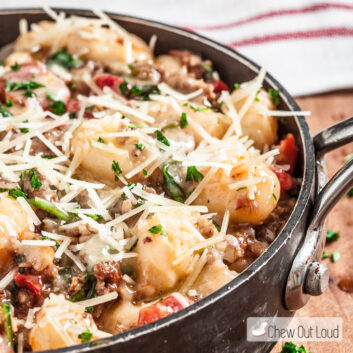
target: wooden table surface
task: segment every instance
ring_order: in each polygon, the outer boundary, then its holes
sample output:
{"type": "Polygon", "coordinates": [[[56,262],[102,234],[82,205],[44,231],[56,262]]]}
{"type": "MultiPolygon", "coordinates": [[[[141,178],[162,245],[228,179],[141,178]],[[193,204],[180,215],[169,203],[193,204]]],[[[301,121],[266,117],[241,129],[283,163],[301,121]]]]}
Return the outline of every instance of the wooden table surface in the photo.
{"type": "MultiPolygon", "coordinates": [[[[328,288],[322,296],[318,297],[312,297],[306,306],[297,312],[295,316],[304,317],[322,317],[337,316],[343,318],[343,339],[341,343],[327,342],[314,342],[308,343],[302,342],[308,350],[313,353],[353,353],[353,293],[348,293],[339,289],[337,285],[340,279],[347,276],[353,276],[353,198],[343,198],[331,212],[327,219],[326,228],[339,232],[340,236],[338,240],[326,245],[325,252],[330,254],[334,251],[339,251],[341,257],[337,262],[333,263],[329,259],[323,260],[329,268],[330,274],[330,283],[328,288]]],[[[302,98],[298,98],[297,101],[303,110],[310,110],[312,114],[307,120],[312,134],[314,134],[322,129],[342,120],[353,116],[353,89],[352,91],[338,92],[316,96],[302,98]]],[[[353,152],[353,144],[349,144],[328,154],[326,161],[328,170],[329,178],[333,175],[343,163],[343,157],[353,152]]],[[[277,344],[271,353],[277,353],[281,351],[281,344],[277,344]]]]}

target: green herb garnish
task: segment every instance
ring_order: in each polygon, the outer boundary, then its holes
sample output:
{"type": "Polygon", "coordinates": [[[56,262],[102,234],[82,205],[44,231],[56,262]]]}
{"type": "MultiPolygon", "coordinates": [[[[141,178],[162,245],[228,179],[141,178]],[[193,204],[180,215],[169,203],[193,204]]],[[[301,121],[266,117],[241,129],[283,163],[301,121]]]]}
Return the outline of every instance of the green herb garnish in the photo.
{"type": "Polygon", "coordinates": [[[30,183],[33,189],[39,189],[42,185],[42,183],[38,177],[38,176],[34,169],[30,169],[28,172],[29,177],[30,179],[30,183]]]}
{"type": "Polygon", "coordinates": [[[52,159],[57,157],[54,155],[41,155],[41,158],[46,159],[52,159]]]}
{"type": "Polygon", "coordinates": [[[271,88],[268,91],[268,93],[273,103],[277,106],[281,103],[280,92],[281,94],[280,90],[275,90],[271,88]]]}
{"type": "Polygon", "coordinates": [[[118,162],[114,160],[113,159],[112,165],[112,169],[114,172],[116,182],[117,181],[119,180],[119,177],[122,173],[122,171],[120,167],[118,162]]]}
{"type": "Polygon", "coordinates": [[[55,64],[60,66],[68,70],[79,67],[83,65],[83,61],[75,58],[66,51],[66,49],[61,49],[53,55],[51,56],[47,62],[48,67],[50,67],[55,64]]]}
{"type": "Polygon", "coordinates": [[[13,116],[11,112],[7,109],[5,105],[0,105],[0,116],[3,117],[9,117],[13,116]]]}
{"type": "Polygon", "coordinates": [[[191,181],[200,182],[203,178],[204,177],[202,173],[199,172],[195,166],[190,166],[187,168],[186,181],[191,181]]]}
{"type": "Polygon", "coordinates": [[[62,115],[66,113],[66,109],[65,104],[63,101],[57,100],[58,101],[53,101],[49,103],[49,105],[51,112],[57,115],[62,115]]]}
{"type": "Polygon", "coordinates": [[[164,228],[161,224],[157,224],[159,225],[156,225],[149,229],[148,231],[153,234],[159,234],[163,236],[167,236],[166,232],[164,228]]]}
{"type": "Polygon", "coordinates": [[[218,223],[213,220],[212,221],[213,225],[215,226],[218,232],[220,232],[221,228],[221,227],[218,223]]]}
{"type": "Polygon", "coordinates": [[[15,91],[24,90],[28,92],[31,92],[31,90],[43,87],[45,87],[45,85],[36,82],[31,80],[32,81],[24,82],[12,82],[8,80],[7,82],[7,86],[6,91],[15,91]]]}
{"type": "Polygon", "coordinates": [[[136,148],[140,150],[144,150],[145,148],[145,146],[144,145],[140,143],[141,144],[135,144],[136,148]]]}
{"type": "Polygon", "coordinates": [[[78,335],[78,338],[82,340],[81,341],[82,343],[91,341],[93,336],[93,335],[88,328],[86,330],[78,335]]]}
{"type": "Polygon", "coordinates": [[[168,171],[170,164],[166,164],[163,169],[163,174],[165,182],[165,188],[169,195],[175,200],[179,202],[184,202],[186,197],[184,191],[171,175],[170,175],[168,171]]]}
{"type": "Polygon", "coordinates": [[[98,140],[96,140],[100,143],[104,143],[104,139],[102,137],[98,137],[98,140]]]}
{"type": "Polygon", "coordinates": [[[182,112],[180,120],[180,127],[183,128],[187,127],[188,124],[187,115],[185,112],[182,112]]]}
{"type": "Polygon", "coordinates": [[[13,106],[13,102],[10,98],[6,98],[6,102],[5,103],[6,107],[12,107],[13,106]]]}
{"type": "Polygon", "coordinates": [[[332,253],[331,256],[331,261],[334,263],[339,260],[340,256],[340,253],[337,251],[336,251],[332,253]]]}
{"type": "Polygon", "coordinates": [[[276,202],[278,200],[276,195],[273,193],[272,192],[272,196],[276,202]]]}
{"type": "Polygon", "coordinates": [[[324,251],[322,254],[321,260],[322,258],[322,260],[330,257],[331,256],[324,251]]]}
{"type": "Polygon", "coordinates": [[[189,103],[185,103],[184,106],[187,106],[194,110],[194,111],[199,112],[200,112],[211,109],[210,107],[198,107],[193,105],[189,103]]]}
{"type": "Polygon", "coordinates": [[[340,235],[339,232],[335,232],[331,230],[328,230],[326,236],[326,240],[329,241],[333,241],[338,239],[340,235]]]}
{"type": "Polygon", "coordinates": [[[212,66],[207,64],[203,64],[202,66],[207,72],[211,73],[213,70],[212,66]]]}
{"type": "Polygon", "coordinates": [[[291,342],[286,342],[282,347],[281,353],[308,353],[304,346],[302,344],[300,347],[291,342]]]}
{"type": "Polygon", "coordinates": [[[148,175],[148,173],[146,169],[143,169],[143,175],[146,176],[148,175]]]}
{"type": "Polygon", "coordinates": [[[10,66],[13,72],[14,71],[18,71],[21,67],[21,65],[20,65],[16,62],[14,65],[10,66]]]}
{"type": "Polygon", "coordinates": [[[240,84],[239,83],[235,83],[234,86],[234,90],[236,90],[240,88],[240,84]]]}
{"type": "Polygon", "coordinates": [[[166,146],[170,146],[170,143],[168,139],[164,136],[160,130],[155,130],[154,133],[156,134],[157,138],[158,141],[166,145],[166,146]]]}

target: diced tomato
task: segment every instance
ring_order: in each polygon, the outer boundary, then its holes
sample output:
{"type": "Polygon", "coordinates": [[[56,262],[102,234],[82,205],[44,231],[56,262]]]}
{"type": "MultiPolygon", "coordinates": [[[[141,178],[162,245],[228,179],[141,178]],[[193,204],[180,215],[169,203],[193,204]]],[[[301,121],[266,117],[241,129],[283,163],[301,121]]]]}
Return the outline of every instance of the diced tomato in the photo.
{"type": "Polygon", "coordinates": [[[145,307],[141,309],[139,313],[138,324],[140,326],[156,321],[174,313],[188,306],[193,303],[184,295],[179,293],[173,293],[159,302],[145,307]]]}
{"type": "Polygon", "coordinates": [[[279,147],[280,153],[276,158],[276,163],[280,165],[281,164],[286,164],[290,165],[289,174],[292,174],[295,168],[297,162],[298,156],[298,149],[293,134],[289,133],[285,138],[280,141],[280,145],[279,147]]]}
{"type": "Polygon", "coordinates": [[[109,87],[114,91],[120,94],[120,84],[124,82],[124,81],[121,77],[110,74],[98,74],[94,79],[95,84],[101,89],[102,89],[107,86],[108,87],[109,87]]]}
{"type": "Polygon", "coordinates": [[[281,192],[286,191],[288,191],[294,188],[294,184],[292,176],[288,173],[286,172],[282,169],[278,167],[272,167],[273,172],[275,173],[280,183],[281,191],[281,192]]]}
{"type": "Polygon", "coordinates": [[[222,91],[229,91],[229,88],[227,84],[221,80],[216,81],[210,83],[213,85],[214,91],[216,93],[220,93],[222,91]]]}
{"type": "MultiPolygon", "coordinates": [[[[72,99],[74,100],[70,100],[66,105],[66,108],[67,112],[72,113],[78,113],[81,107],[81,105],[80,101],[76,100],[72,99]]],[[[86,109],[84,112],[83,118],[90,119],[94,118],[92,111],[86,109]]]]}
{"type": "Polygon", "coordinates": [[[14,280],[15,282],[18,287],[25,288],[34,293],[37,298],[39,298],[40,297],[42,293],[43,285],[39,276],[26,274],[21,274],[17,272],[14,276],[14,280]]]}

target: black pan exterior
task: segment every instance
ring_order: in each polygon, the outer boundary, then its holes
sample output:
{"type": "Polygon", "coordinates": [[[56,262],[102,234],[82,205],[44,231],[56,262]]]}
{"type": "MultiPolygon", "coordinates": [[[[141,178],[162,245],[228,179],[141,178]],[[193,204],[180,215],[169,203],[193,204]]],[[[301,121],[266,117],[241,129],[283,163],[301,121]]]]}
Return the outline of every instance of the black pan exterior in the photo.
{"type": "MultiPolygon", "coordinates": [[[[269,351],[273,345],[272,343],[251,343],[246,341],[246,318],[252,316],[289,316],[294,315],[285,309],[283,302],[285,284],[293,258],[304,236],[308,211],[313,198],[315,180],[315,166],[314,149],[308,127],[303,117],[289,118],[286,124],[280,126],[281,133],[291,132],[295,135],[300,151],[300,158],[298,176],[303,177],[303,183],[296,207],[283,230],[266,252],[241,274],[227,285],[201,301],[171,316],[154,323],[105,339],[77,346],[54,350],[58,353],[71,352],[112,352],[139,353],[143,352],[190,353],[198,352],[209,353],[247,352],[252,353],[269,351]]],[[[214,66],[224,80],[231,85],[236,82],[242,82],[252,79],[258,70],[258,66],[246,58],[230,49],[208,39],[180,29],[155,22],[121,15],[108,14],[115,20],[121,24],[124,28],[148,41],[153,34],[158,35],[155,54],[167,53],[171,49],[187,49],[213,61],[214,66]]],[[[26,18],[30,23],[49,18],[41,9],[19,9],[17,10],[0,10],[0,47],[14,41],[18,35],[18,23],[21,18],[26,18]]],[[[283,94],[284,98],[279,109],[292,110],[300,110],[291,95],[270,75],[266,75],[265,87],[279,88],[283,94]]],[[[92,16],[91,11],[63,9],[54,9],[64,11],[69,14],[92,16]]]]}

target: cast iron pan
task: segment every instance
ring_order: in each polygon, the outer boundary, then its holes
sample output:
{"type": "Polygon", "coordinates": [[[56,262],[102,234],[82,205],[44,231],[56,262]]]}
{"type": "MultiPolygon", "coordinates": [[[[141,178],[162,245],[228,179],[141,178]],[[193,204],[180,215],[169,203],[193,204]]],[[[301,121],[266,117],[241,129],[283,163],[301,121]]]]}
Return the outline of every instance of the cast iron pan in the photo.
{"type": "MultiPolygon", "coordinates": [[[[296,173],[303,181],[296,205],[292,214],[284,228],[265,253],[235,279],[211,295],[197,303],[173,315],[156,322],[108,338],[79,345],[55,350],[56,353],[73,352],[108,353],[112,352],[139,353],[144,352],[187,353],[268,352],[275,343],[267,342],[247,342],[246,319],[252,316],[292,316],[294,311],[304,305],[310,296],[321,294],[328,284],[328,272],[324,265],[319,263],[324,242],[320,234],[321,225],[327,213],[352,184],[353,160],[333,178],[317,196],[325,182],[325,172],[321,157],[328,151],[353,140],[353,120],[350,119],[320,133],[313,140],[303,116],[288,118],[286,125],[280,125],[280,134],[291,132],[295,135],[300,151],[300,157],[296,173]],[[312,201],[317,197],[314,207],[312,201]],[[315,150],[320,158],[316,159],[315,150]],[[306,222],[310,215],[309,226],[306,222]]],[[[129,32],[134,33],[148,42],[153,33],[158,36],[155,51],[156,55],[166,53],[171,49],[187,49],[213,61],[214,66],[224,80],[231,86],[235,82],[247,81],[253,78],[259,70],[259,66],[238,53],[207,38],[167,25],[138,18],[107,13],[129,32]]],[[[18,35],[18,23],[21,18],[26,18],[31,23],[49,19],[42,9],[0,10],[0,47],[13,42],[18,35]]],[[[267,73],[264,83],[265,88],[281,89],[282,102],[279,109],[296,111],[300,109],[292,97],[280,83],[267,73]]],[[[93,16],[91,12],[86,10],[54,9],[72,15],[93,16]]]]}

